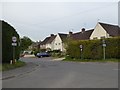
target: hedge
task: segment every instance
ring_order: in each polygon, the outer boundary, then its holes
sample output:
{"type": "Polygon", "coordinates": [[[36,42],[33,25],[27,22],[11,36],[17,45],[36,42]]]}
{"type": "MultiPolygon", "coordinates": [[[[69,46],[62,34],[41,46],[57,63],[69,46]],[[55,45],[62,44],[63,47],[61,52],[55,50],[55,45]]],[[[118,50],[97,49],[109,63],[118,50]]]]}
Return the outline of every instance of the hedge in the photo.
{"type": "Polygon", "coordinates": [[[12,44],[12,37],[15,36],[17,37],[17,46],[15,48],[15,59],[17,59],[18,61],[20,52],[19,41],[20,43],[19,35],[16,31],[11,25],[4,21],[0,21],[2,22],[2,63],[10,63],[10,59],[11,61],[13,58],[13,48],[11,44],[12,44]]]}
{"type": "MultiPolygon", "coordinates": [[[[82,58],[85,59],[103,59],[103,52],[102,39],[99,40],[85,40],[75,41],[71,41],[68,43],[68,47],[66,48],[67,50],[67,55],[69,55],[69,57],[78,59],[79,57],[80,59],[82,54],[82,58]],[[80,47],[81,43],[83,46],[83,50],[81,54],[80,47]]],[[[112,38],[109,38],[105,39],[106,47],[105,51],[106,53],[106,58],[113,58],[120,59],[120,37],[116,37],[112,38]]]]}

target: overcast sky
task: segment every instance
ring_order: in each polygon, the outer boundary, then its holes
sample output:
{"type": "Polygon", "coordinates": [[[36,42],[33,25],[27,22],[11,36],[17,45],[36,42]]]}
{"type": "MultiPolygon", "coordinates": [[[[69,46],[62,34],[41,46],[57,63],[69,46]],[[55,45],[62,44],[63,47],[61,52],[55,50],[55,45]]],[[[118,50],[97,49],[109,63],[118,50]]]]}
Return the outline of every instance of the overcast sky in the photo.
{"type": "Polygon", "coordinates": [[[0,19],[4,20],[13,26],[17,31],[20,35],[21,37],[26,36],[30,37],[33,41],[43,40],[45,37],[50,35],[51,34],[63,33],[67,33],[70,31],[76,32],[80,31],[80,29],[84,27],[88,30],[94,28],[97,23],[97,21],[114,24],[118,24],[118,0],[106,0],[106,2],[102,0],[93,0],[86,0],[83,2],[78,2],[78,0],[76,0],[73,2],[72,0],[68,1],[66,0],[62,0],[62,2],[55,2],[55,0],[52,0],[52,2],[48,2],[47,0],[43,0],[45,2],[39,2],[36,0],[33,1],[35,2],[31,2],[34,0],[30,0],[29,3],[27,0],[23,0],[27,2],[14,2],[14,0],[8,0],[12,2],[8,2],[7,0],[2,1],[4,2],[0,3],[0,13],[3,12],[0,15],[0,19]],[[107,2],[110,1],[112,2],[107,2]]]}

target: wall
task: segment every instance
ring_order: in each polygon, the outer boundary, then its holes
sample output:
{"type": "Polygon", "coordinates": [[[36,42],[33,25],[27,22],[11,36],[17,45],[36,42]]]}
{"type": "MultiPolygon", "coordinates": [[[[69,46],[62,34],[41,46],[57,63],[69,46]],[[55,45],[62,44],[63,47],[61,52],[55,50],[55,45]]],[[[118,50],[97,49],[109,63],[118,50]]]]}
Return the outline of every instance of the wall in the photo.
{"type": "Polygon", "coordinates": [[[102,26],[98,23],[97,24],[93,32],[90,37],[90,39],[95,39],[93,38],[97,37],[97,39],[101,39],[101,37],[105,36],[105,38],[109,38],[109,34],[107,34],[107,33],[102,26]]]}
{"type": "Polygon", "coordinates": [[[54,50],[59,50],[59,48],[62,52],[63,51],[62,42],[62,41],[59,35],[57,33],[57,35],[54,41],[54,50]]]}

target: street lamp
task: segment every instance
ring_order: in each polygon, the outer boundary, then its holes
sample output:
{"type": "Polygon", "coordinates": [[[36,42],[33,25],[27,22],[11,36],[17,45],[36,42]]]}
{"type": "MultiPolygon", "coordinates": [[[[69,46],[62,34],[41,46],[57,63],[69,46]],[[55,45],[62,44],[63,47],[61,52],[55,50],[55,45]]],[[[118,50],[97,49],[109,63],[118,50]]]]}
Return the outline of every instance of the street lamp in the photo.
{"type": "Polygon", "coordinates": [[[81,55],[81,60],[82,58],[82,57],[83,45],[81,43],[80,47],[81,55]]]}
{"type": "Polygon", "coordinates": [[[103,45],[102,43],[103,47],[103,58],[105,61],[106,56],[105,58],[106,53],[105,55],[105,50],[106,46],[105,39],[103,39],[102,41],[103,45]]]}
{"type": "Polygon", "coordinates": [[[16,41],[17,43],[17,39],[14,35],[12,38],[12,40],[13,52],[13,63],[15,63],[15,48],[17,45],[16,41]]]}

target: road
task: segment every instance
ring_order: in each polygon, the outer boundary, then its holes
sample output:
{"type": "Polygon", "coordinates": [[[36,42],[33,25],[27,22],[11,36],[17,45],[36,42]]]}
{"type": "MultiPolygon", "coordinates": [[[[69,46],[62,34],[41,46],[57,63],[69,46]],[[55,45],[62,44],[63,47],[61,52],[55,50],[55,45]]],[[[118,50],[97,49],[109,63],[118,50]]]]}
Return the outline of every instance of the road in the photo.
{"type": "MultiPolygon", "coordinates": [[[[50,58],[22,58],[22,61],[24,61],[27,63],[36,64],[36,68],[35,66],[34,69],[27,73],[22,74],[15,77],[10,78],[6,79],[3,80],[3,88],[118,88],[118,64],[116,63],[90,63],[92,62],[87,63],[69,62],[58,61],[54,61],[50,58]]],[[[21,72],[23,71],[25,72],[24,68],[27,66],[20,68],[23,69],[21,72]]],[[[15,72],[17,72],[17,68],[15,71],[13,70],[15,72]]],[[[28,68],[30,68],[29,66],[28,68]]]]}

